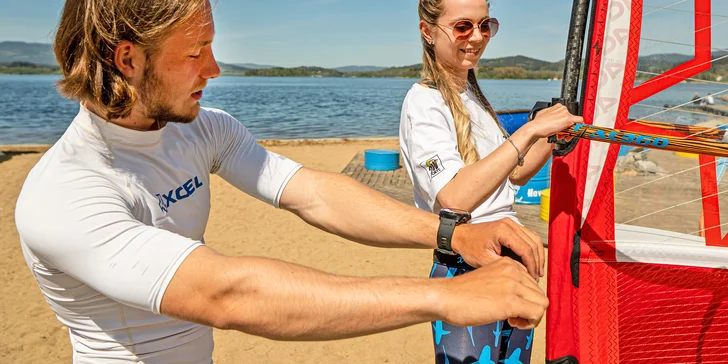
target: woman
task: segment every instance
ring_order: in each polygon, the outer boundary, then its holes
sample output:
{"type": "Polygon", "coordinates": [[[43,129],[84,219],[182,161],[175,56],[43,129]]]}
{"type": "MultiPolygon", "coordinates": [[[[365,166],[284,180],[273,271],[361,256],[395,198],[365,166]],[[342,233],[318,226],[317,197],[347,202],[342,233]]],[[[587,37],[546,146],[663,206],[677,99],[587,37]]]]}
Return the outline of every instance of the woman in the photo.
{"type": "MultiPolygon", "coordinates": [[[[400,145],[405,164],[414,186],[416,206],[437,213],[443,208],[463,210],[471,213],[470,224],[508,218],[518,222],[512,207],[515,195],[512,184],[523,185],[539,171],[549,159],[552,148],[545,138],[582,121],[560,105],[541,111],[536,119],[526,124],[510,137],[497,122],[497,117],[478,85],[474,70],[491,37],[495,36],[499,23],[489,16],[489,4],[484,0],[419,0],[420,28],[423,46],[423,80],[410,89],[403,103],[400,130],[400,145]]],[[[477,361],[482,363],[530,363],[533,333],[513,329],[506,321],[479,327],[458,327],[435,321],[433,328],[437,363],[460,363],[477,361]]],[[[437,251],[431,277],[451,277],[472,270],[465,260],[437,251]]]]}

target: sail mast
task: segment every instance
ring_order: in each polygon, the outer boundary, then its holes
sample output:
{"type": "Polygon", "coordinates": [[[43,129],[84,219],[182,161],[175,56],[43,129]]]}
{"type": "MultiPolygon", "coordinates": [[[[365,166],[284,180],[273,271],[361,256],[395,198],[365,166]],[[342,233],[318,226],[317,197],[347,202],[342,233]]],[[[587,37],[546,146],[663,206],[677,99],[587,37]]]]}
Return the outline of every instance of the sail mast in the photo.
{"type": "Polygon", "coordinates": [[[562,84],[561,101],[573,114],[579,114],[579,109],[577,101],[578,93],[578,88],[581,78],[581,67],[585,34],[586,31],[591,0],[574,0],[566,51],[564,75],[562,84]]]}

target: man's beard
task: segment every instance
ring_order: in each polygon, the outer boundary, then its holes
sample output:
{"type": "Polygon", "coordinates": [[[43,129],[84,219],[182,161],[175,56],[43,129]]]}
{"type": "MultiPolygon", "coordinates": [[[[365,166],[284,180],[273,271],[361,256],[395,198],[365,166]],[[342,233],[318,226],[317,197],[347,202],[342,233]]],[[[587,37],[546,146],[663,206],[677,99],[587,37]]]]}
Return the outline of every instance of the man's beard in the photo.
{"type": "Polygon", "coordinates": [[[156,127],[160,129],[165,126],[167,122],[178,123],[190,123],[198,116],[200,107],[198,102],[193,110],[186,114],[177,113],[173,110],[173,106],[164,98],[164,90],[161,81],[154,70],[150,67],[146,67],[144,74],[144,80],[140,88],[140,101],[146,106],[146,117],[155,120],[156,127]]]}

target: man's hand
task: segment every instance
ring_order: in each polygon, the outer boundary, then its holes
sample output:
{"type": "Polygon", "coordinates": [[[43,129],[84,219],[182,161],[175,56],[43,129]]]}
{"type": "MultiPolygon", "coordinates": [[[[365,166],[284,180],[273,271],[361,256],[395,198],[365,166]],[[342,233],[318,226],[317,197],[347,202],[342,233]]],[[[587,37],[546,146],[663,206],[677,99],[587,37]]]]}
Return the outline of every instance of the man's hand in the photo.
{"type": "Polygon", "coordinates": [[[442,312],[443,321],[459,326],[477,326],[507,319],[512,326],[525,330],[534,328],[539,324],[549,303],[547,298],[534,279],[529,275],[524,267],[511,259],[499,258],[498,260],[468,273],[448,279],[439,279],[443,294],[439,308],[442,312]]]}
{"type": "Polygon", "coordinates": [[[506,218],[494,222],[460,225],[455,228],[452,243],[453,250],[462,256],[466,263],[477,268],[501,258],[502,247],[509,248],[519,256],[533,278],[537,280],[544,275],[544,265],[545,261],[542,241],[536,233],[516,223],[510,219],[506,218]]]}

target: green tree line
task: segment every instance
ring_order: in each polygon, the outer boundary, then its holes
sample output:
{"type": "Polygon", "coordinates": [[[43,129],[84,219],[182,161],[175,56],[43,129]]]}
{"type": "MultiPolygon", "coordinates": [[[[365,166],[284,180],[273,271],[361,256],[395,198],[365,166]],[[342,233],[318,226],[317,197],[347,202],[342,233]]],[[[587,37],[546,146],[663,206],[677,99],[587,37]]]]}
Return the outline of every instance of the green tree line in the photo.
{"type": "Polygon", "coordinates": [[[52,66],[40,65],[24,62],[11,62],[9,63],[0,63],[0,74],[60,74],[60,68],[56,66],[52,66]]]}

